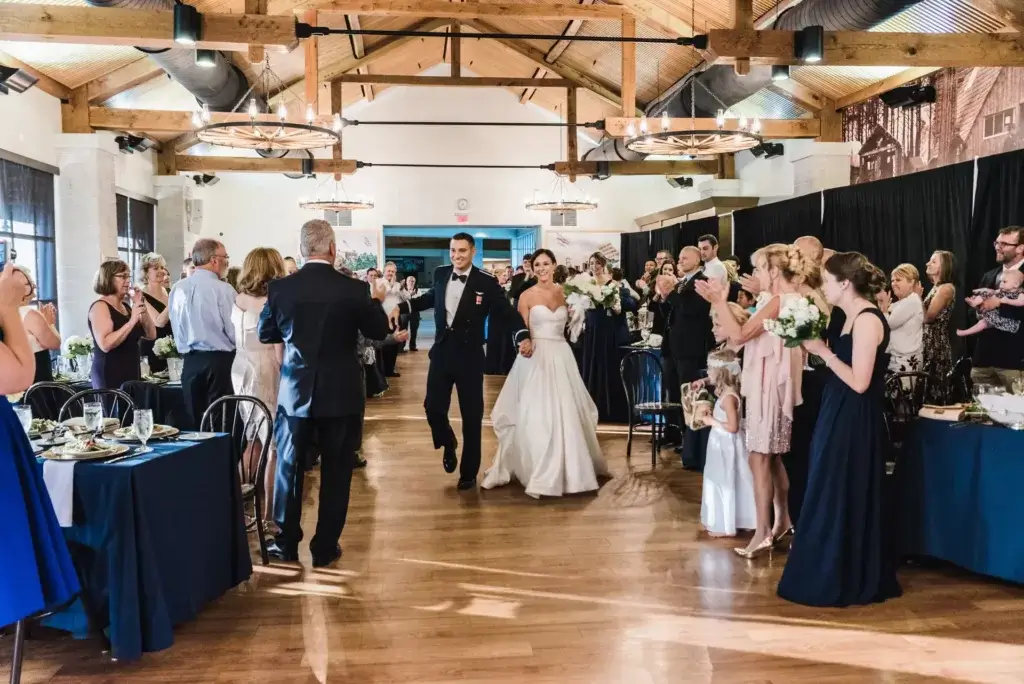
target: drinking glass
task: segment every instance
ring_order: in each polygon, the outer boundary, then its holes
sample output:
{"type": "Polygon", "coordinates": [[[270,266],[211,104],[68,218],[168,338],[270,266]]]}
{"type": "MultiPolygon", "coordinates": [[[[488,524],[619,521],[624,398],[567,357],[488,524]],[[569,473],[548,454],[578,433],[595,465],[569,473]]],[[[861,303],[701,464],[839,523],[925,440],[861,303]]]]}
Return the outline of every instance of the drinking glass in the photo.
{"type": "Polygon", "coordinates": [[[103,425],[103,407],[102,402],[85,402],[83,408],[83,419],[87,433],[93,434],[97,433],[103,425]]]}
{"type": "Polygon", "coordinates": [[[134,412],[134,432],[136,436],[142,444],[142,447],[138,450],[137,454],[150,453],[154,450],[146,445],[153,432],[153,419],[152,410],[146,409],[136,409],[134,412]]]}
{"type": "Polygon", "coordinates": [[[31,407],[27,406],[15,406],[14,411],[27,435],[30,431],[33,417],[31,407]]]}

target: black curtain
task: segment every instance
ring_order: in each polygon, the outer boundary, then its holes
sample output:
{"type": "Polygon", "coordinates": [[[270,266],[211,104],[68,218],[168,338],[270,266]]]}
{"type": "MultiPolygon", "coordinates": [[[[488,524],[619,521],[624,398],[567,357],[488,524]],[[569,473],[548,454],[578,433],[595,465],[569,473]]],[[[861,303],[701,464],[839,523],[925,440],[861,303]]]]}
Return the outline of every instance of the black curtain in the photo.
{"type": "Polygon", "coordinates": [[[791,244],[798,238],[804,236],[821,237],[821,217],[822,197],[820,191],[787,200],[733,212],[733,253],[739,258],[742,272],[751,272],[750,260],[754,252],[764,246],[775,243],[791,244]]]}
{"type": "Polygon", "coordinates": [[[19,253],[18,262],[30,267],[37,284],[39,301],[57,304],[55,241],[55,201],[54,178],[52,174],[6,160],[0,160],[0,237],[11,241],[11,246],[19,253]]]}
{"type": "Polygon", "coordinates": [[[668,226],[650,231],[650,236],[649,255],[656,256],[659,251],[668,251],[675,260],[682,246],[681,238],[680,223],[668,226]]]}
{"type": "MultiPolygon", "coordinates": [[[[698,240],[701,236],[709,234],[719,239],[719,216],[713,216],[705,218],[692,220],[679,224],[678,229],[680,241],[680,249],[684,246],[696,246],[698,240]]],[[[673,255],[678,257],[678,249],[673,255]]],[[[724,254],[720,256],[728,256],[724,254]]]]}
{"type": "Polygon", "coordinates": [[[645,231],[620,234],[620,266],[624,273],[627,282],[633,283],[643,275],[645,262],[649,259],[650,232],[645,231]]]}
{"type": "Polygon", "coordinates": [[[131,233],[131,250],[143,255],[154,251],[155,241],[154,206],[138,200],[130,200],[128,209],[130,217],[131,233]]]}
{"type": "Polygon", "coordinates": [[[976,194],[974,200],[974,212],[971,232],[967,250],[966,283],[969,287],[977,287],[983,274],[996,267],[993,243],[1000,229],[1009,226],[1024,226],[1024,150],[1020,150],[978,159],[976,194]]]}

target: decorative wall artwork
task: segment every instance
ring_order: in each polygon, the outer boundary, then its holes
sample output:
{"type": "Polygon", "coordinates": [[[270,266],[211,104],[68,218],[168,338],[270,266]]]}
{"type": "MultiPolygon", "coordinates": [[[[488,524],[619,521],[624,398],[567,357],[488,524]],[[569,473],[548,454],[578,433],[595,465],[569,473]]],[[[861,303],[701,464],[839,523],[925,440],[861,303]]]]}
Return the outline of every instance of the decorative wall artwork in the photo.
{"type": "Polygon", "coordinates": [[[1024,68],[1014,67],[945,68],[915,83],[936,88],[936,102],[912,108],[890,108],[877,98],[848,108],[843,112],[844,141],[861,141],[859,165],[853,172],[853,183],[868,182],[981,157],[1024,148],[1024,128],[1020,125],[1024,112],[1024,68]]]}
{"type": "Polygon", "coordinates": [[[336,231],[338,260],[353,271],[364,271],[369,268],[379,266],[379,230],[357,230],[346,228],[336,231]]]}
{"type": "Polygon", "coordinates": [[[609,260],[609,267],[618,267],[620,260],[619,246],[620,242],[620,233],[614,232],[599,232],[553,231],[547,230],[544,234],[544,247],[554,252],[559,263],[569,268],[585,268],[590,255],[597,251],[601,253],[609,260]]]}

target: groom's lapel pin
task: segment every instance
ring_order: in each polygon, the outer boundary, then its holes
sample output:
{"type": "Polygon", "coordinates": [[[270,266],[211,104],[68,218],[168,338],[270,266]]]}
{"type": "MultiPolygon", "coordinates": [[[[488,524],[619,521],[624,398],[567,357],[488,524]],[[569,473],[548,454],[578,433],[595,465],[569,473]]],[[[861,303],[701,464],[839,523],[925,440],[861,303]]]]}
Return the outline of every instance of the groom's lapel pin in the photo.
{"type": "Polygon", "coordinates": [[[483,296],[482,298],[483,293],[481,292],[477,292],[476,295],[476,305],[481,305],[483,296]]]}

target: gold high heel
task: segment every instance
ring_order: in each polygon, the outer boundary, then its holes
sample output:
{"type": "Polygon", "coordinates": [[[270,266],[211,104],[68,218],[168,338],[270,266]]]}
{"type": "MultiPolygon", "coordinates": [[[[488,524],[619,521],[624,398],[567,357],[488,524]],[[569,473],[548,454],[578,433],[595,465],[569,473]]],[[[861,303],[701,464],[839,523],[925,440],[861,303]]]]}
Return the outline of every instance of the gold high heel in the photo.
{"type": "Polygon", "coordinates": [[[782,532],[776,537],[775,536],[776,543],[780,543],[788,537],[795,537],[795,528],[791,525],[790,527],[782,532]]]}
{"type": "Polygon", "coordinates": [[[744,548],[734,548],[733,550],[739,555],[749,560],[755,559],[768,552],[769,558],[776,543],[775,539],[770,533],[753,549],[749,551],[744,548]]]}

